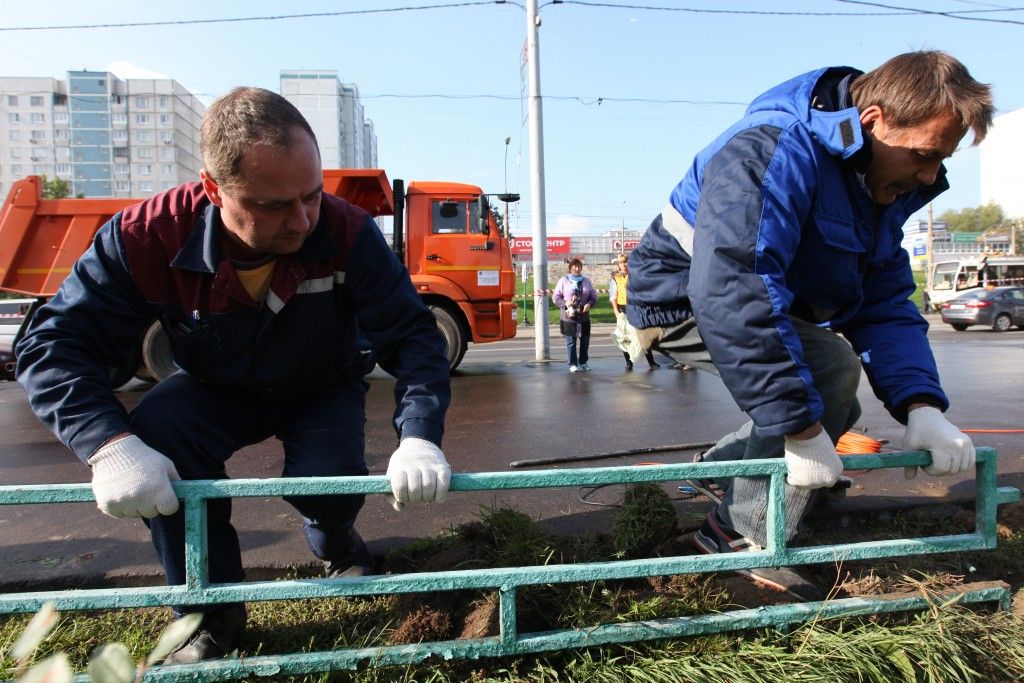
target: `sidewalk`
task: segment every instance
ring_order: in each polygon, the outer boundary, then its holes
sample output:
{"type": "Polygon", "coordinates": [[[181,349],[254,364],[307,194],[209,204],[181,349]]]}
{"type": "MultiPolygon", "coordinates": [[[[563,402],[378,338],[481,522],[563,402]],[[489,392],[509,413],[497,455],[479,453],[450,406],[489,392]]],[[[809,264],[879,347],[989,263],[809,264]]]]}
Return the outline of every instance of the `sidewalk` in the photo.
{"type": "MultiPolygon", "coordinates": [[[[516,339],[531,339],[535,338],[536,332],[536,326],[532,324],[527,325],[520,322],[517,327],[516,339]]],[[[615,328],[615,323],[593,323],[591,329],[591,338],[595,337],[599,335],[610,335],[615,328]]],[[[550,338],[557,338],[561,336],[557,323],[548,325],[550,338]]]]}

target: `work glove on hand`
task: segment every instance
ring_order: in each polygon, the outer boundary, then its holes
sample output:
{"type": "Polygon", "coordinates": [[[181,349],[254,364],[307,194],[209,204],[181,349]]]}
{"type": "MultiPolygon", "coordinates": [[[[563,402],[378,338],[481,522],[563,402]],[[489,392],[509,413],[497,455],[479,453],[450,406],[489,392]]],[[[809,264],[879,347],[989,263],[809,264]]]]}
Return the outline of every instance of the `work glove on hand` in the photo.
{"type": "Polygon", "coordinates": [[[390,459],[387,471],[395,501],[392,506],[400,512],[406,502],[440,502],[444,500],[450,484],[451,472],[449,464],[440,448],[428,440],[411,437],[402,440],[390,459]]]}
{"type": "MultiPolygon", "coordinates": [[[[975,461],[975,452],[970,438],[949,422],[936,407],[924,406],[909,411],[903,446],[904,450],[921,450],[929,452],[932,457],[932,464],[922,469],[931,476],[943,476],[966,471],[975,461]]],[[[915,478],[917,471],[917,467],[905,467],[905,475],[907,479],[915,478]]]]}
{"type": "Polygon", "coordinates": [[[819,434],[803,441],[786,436],[784,458],[788,469],[787,483],[793,487],[814,489],[832,486],[838,479],[843,469],[843,465],[828,434],[823,429],[819,434]]]}
{"type": "Polygon", "coordinates": [[[98,449],[87,461],[92,468],[92,487],[99,509],[104,513],[115,518],[134,517],[152,518],[158,515],[170,515],[178,510],[179,504],[170,481],[181,479],[173,463],[162,454],[148,446],[136,436],[131,435],[106,444],[98,449]]]}

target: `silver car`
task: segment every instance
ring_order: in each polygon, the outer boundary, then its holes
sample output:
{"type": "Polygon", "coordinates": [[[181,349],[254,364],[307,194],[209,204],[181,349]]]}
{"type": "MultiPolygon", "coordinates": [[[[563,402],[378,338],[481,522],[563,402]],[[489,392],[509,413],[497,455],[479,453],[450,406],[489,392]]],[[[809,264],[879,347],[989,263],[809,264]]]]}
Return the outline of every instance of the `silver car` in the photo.
{"type": "Polygon", "coordinates": [[[1024,287],[1012,286],[990,288],[978,288],[965,291],[956,298],[941,305],[941,317],[943,322],[951,325],[955,330],[962,331],[973,325],[982,325],[991,326],[994,331],[1001,332],[1007,331],[1012,326],[1024,329],[1024,287]]]}

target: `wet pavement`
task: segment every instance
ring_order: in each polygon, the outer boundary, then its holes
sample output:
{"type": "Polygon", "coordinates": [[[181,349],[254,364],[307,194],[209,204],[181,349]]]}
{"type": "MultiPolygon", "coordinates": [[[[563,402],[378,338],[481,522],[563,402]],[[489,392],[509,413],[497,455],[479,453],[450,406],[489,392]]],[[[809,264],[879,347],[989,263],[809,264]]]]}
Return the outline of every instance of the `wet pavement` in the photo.
{"type": "MultiPolygon", "coordinates": [[[[472,347],[455,377],[444,448],[455,472],[509,471],[512,460],[616,452],[674,444],[710,442],[745,421],[718,379],[705,373],[664,368],[648,372],[642,359],[633,373],[624,373],[621,355],[607,337],[612,326],[595,326],[590,373],[568,374],[562,338],[553,329],[550,361],[535,362],[532,329],[526,328],[516,340],[472,347]]],[[[141,521],[108,519],[89,504],[0,507],[0,585],[79,585],[106,579],[123,583],[158,582],[159,571],[141,521]]],[[[375,553],[475,520],[486,506],[514,506],[562,534],[609,529],[612,506],[621,500],[622,486],[610,486],[592,492],[573,489],[455,493],[443,504],[395,512],[384,496],[369,496],[356,525],[375,553]]],[[[1024,386],[1024,330],[998,334],[983,329],[957,333],[933,319],[932,340],[945,386],[954,403],[947,416],[961,428],[1007,430],[1024,429],[1020,387],[1024,386]]],[[[89,470],[69,454],[31,414],[19,385],[0,381],[0,485],[88,482],[89,470]]],[[[233,512],[243,548],[243,559],[252,579],[285,568],[312,564],[297,514],[279,499],[237,499],[233,512]]],[[[922,474],[908,483],[899,470],[859,473],[847,498],[825,509],[838,520],[858,512],[885,510],[926,503],[969,501],[973,495],[973,477],[933,478],[922,474]]],[[[368,398],[367,461],[373,473],[382,474],[396,441],[389,422],[393,411],[392,382],[386,375],[374,373],[368,398]]],[[[974,443],[999,449],[1001,485],[1024,486],[1024,435],[1017,433],[973,433],[974,443]]],[[[276,477],[281,469],[281,448],[275,440],[241,450],[229,463],[229,474],[236,477],[276,477]]],[[[898,450],[903,431],[873,397],[865,379],[859,393],[864,413],[860,422],[875,439],[888,440],[890,450],[898,450]]],[[[551,465],[555,468],[612,466],[624,464],[689,462],[694,451],[647,454],[551,465]]],[[[675,483],[665,486],[675,498],[682,527],[696,526],[708,505],[701,499],[680,495],[675,483]]],[[[118,393],[129,408],[142,397],[143,384],[118,393]]]]}

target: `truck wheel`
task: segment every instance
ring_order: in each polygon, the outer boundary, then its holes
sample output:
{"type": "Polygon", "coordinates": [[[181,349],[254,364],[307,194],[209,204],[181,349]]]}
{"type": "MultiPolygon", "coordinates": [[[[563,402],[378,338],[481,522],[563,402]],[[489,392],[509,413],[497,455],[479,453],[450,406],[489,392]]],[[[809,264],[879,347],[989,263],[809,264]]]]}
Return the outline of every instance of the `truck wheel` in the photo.
{"type": "Polygon", "coordinates": [[[155,321],[149,328],[142,341],[141,355],[145,368],[155,381],[159,382],[175,372],[178,368],[174,361],[170,343],[159,321],[155,321]]]}
{"type": "Polygon", "coordinates": [[[460,363],[467,349],[468,343],[463,334],[460,326],[454,317],[444,308],[432,305],[428,307],[434,315],[437,326],[444,336],[447,346],[446,353],[450,370],[454,371],[460,363]]]}

